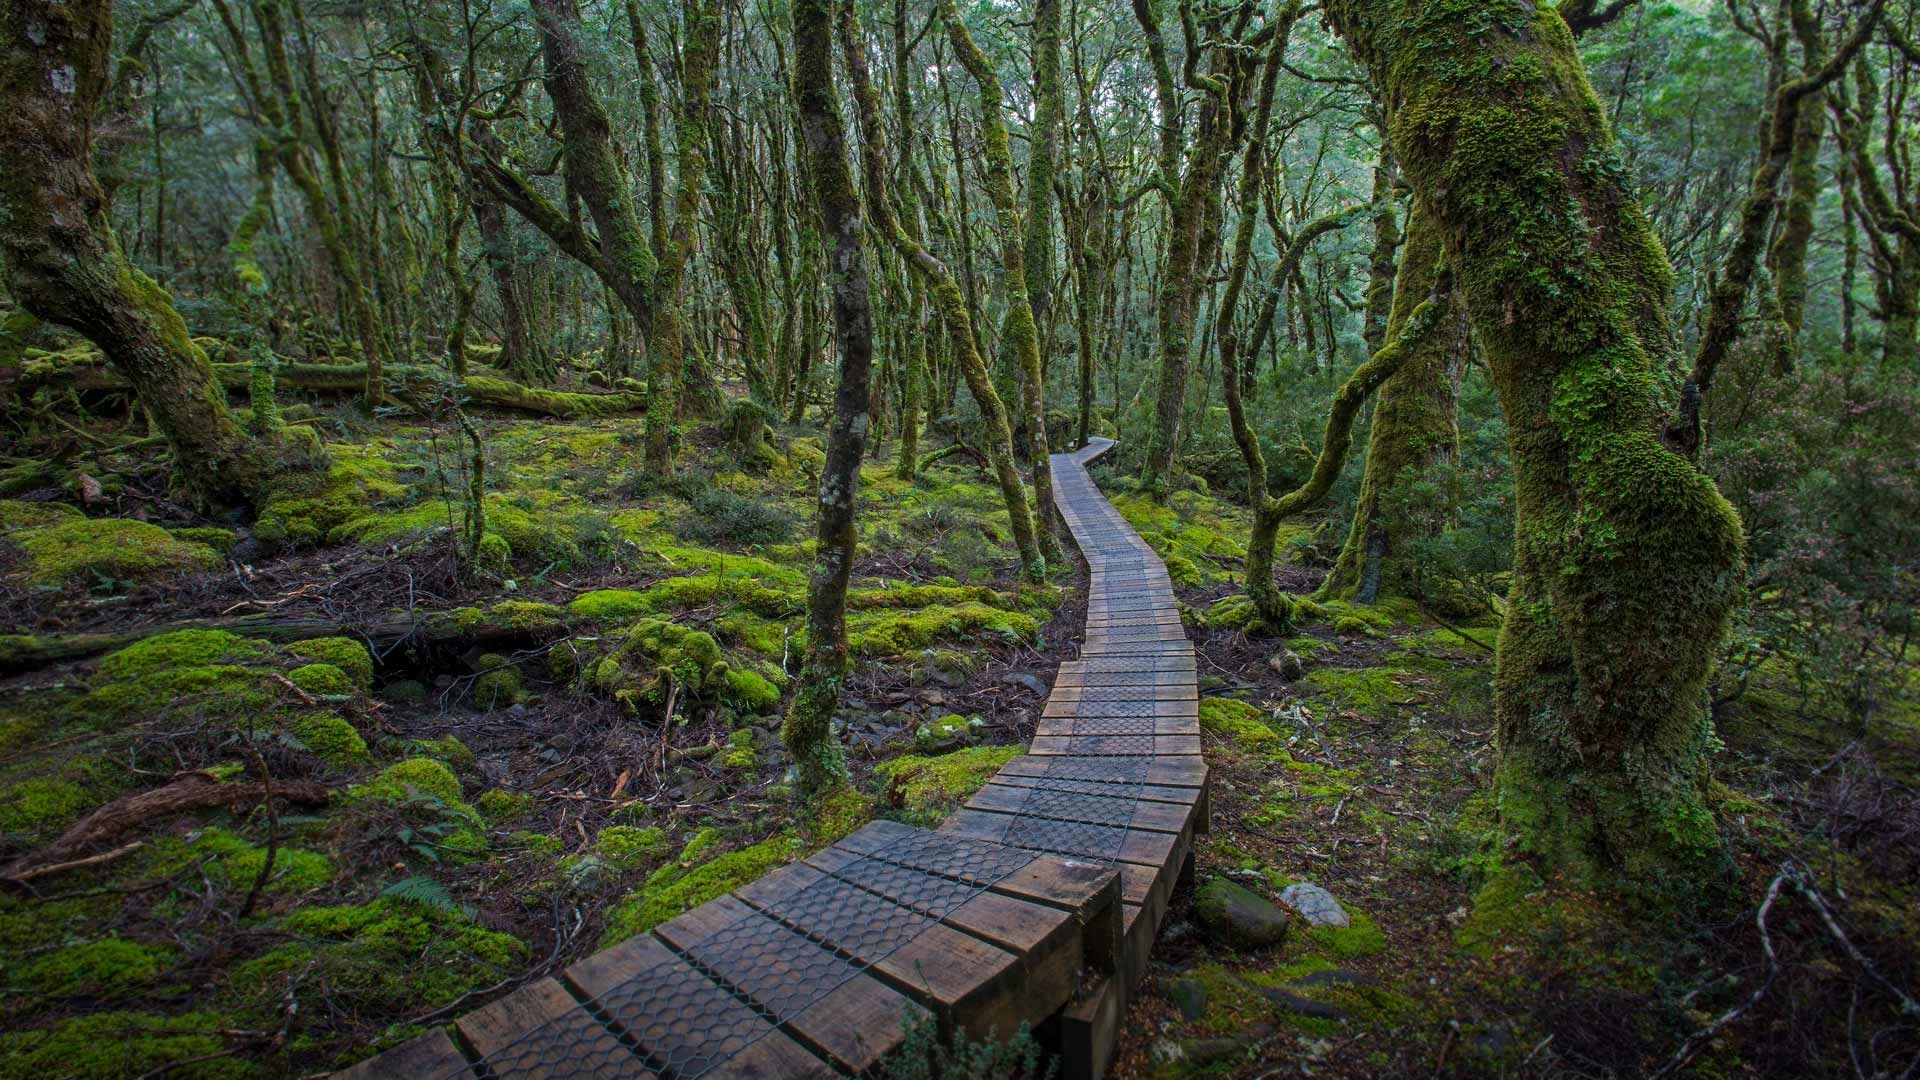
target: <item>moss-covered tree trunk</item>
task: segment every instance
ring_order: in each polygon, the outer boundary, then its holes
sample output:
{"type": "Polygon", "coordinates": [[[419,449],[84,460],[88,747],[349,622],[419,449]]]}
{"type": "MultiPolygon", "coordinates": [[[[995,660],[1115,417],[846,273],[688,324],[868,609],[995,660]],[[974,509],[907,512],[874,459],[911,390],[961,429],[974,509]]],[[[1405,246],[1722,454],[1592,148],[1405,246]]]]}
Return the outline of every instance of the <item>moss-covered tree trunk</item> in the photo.
{"type": "Polygon", "coordinates": [[[1743,533],[1737,516],[1704,473],[1660,438],[1656,373],[1672,356],[1671,270],[1646,216],[1626,184],[1627,170],[1564,23],[1554,9],[1517,0],[1332,0],[1327,10],[1387,101],[1390,149],[1444,239],[1506,415],[1517,495],[1515,562],[1496,669],[1497,799],[1503,821],[1548,867],[1597,884],[1650,889],[1699,880],[1722,862],[1705,788],[1712,738],[1703,690],[1744,584],[1743,533]]]}
{"type": "MultiPolygon", "coordinates": [[[[995,212],[1007,308],[1004,322],[1005,342],[1018,367],[1038,531],[1038,550],[1041,560],[1059,562],[1061,555],[1052,531],[1053,507],[1048,443],[1043,400],[1044,385],[1039,324],[1032,298],[1034,287],[1028,276],[1022,223],[1012,181],[1013,166],[1001,86],[993,64],[975,42],[958,13],[955,0],[938,0],[938,8],[954,49],[977,86],[987,193],[995,212]]],[[[1058,71],[1059,10],[1052,0],[1040,0],[1052,16],[1036,14],[1035,49],[1053,49],[1051,93],[1043,85],[1037,92],[1043,97],[1059,98],[1058,71]],[[1037,24],[1050,17],[1050,30],[1037,24]]],[[[1042,210],[1050,210],[1051,167],[1050,150],[1044,165],[1048,173],[1047,196],[1041,199],[1042,210]]],[[[1041,124],[1058,111],[1057,101],[1053,106],[1041,105],[1041,124]]],[[[1028,567],[1031,577],[1044,574],[1044,565],[1028,567]]],[[[1046,228],[1046,243],[1050,253],[1053,234],[1046,228]]],[[[1029,183],[1038,183],[1038,178],[1030,174],[1029,183]]]]}
{"type": "Polygon", "coordinates": [[[1390,166],[1383,153],[1383,158],[1375,168],[1373,177],[1374,243],[1370,253],[1368,279],[1364,302],[1363,337],[1369,354],[1377,352],[1386,342],[1396,291],[1396,258],[1402,240],[1394,204],[1390,166]]]}
{"type": "MultiPolygon", "coordinates": [[[[928,338],[937,331],[920,276],[907,270],[905,313],[909,337],[901,359],[901,424],[896,472],[901,479],[912,480],[918,472],[921,419],[926,406],[929,364],[928,338]]],[[[912,45],[908,36],[908,0],[895,0],[893,34],[895,66],[894,105],[900,142],[896,155],[896,172],[904,181],[898,194],[900,226],[910,240],[918,244],[924,236],[918,199],[912,179],[915,166],[914,142],[915,122],[912,94],[912,45]]]]}
{"type": "MultiPolygon", "coordinates": [[[[1768,255],[1782,321],[1793,338],[1781,356],[1782,366],[1792,364],[1806,308],[1808,288],[1806,259],[1813,232],[1820,185],[1818,164],[1827,115],[1816,97],[1797,110],[1787,171],[1787,196],[1781,212],[1781,224],[1768,255]]],[[[1822,27],[1810,0],[1791,0],[1790,15],[1794,33],[1802,48],[1802,75],[1816,75],[1829,58],[1822,27]]]]}
{"type": "Polygon", "coordinates": [[[856,549],[854,508],[870,422],[868,415],[873,332],[861,210],[850,169],[832,76],[833,0],[797,0],[793,7],[793,91],[822,228],[830,246],[833,325],[840,370],[819,493],[816,563],[809,582],[808,656],[783,728],[783,739],[798,768],[802,795],[814,795],[845,778],[845,765],[830,726],[849,659],[845,622],[846,596],[856,549]]]}
{"type": "Polygon", "coordinates": [[[1013,458],[1011,433],[1004,404],[996,391],[975,334],[966,298],[950,270],[904,230],[893,208],[886,179],[886,156],[879,97],[868,70],[857,13],[848,1],[839,10],[839,36],[853,90],[860,132],[862,170],[873,228],[888,241],[928,287],[947,333],[948,344],[982,415],[986,453],[1006,505],[1016,546],[1026,574],[1036,580],[1044,576],[1045,560],[1039,548],[1025,490],[1013,458]]]}
{"type": "Polygon", "coordinates": [[[131,386],[173,451],[175,468],[184,487],[209,507],[247,509],[271,479],[267,454],[232,419],[204,352],[195,345],[166,291],[128,261],[110,224],[107,199],[92,169],[95,120],[109,82],[112,51],[112,5],[105,0],[49,5],[33,0],[0,0],[0,162],[0,251],[8,291],[24,309],[39,319],[68,326],[92,339],[131,386]]]}
{"type": "Polygon", "coordinates": [[[488,155],[477,168],[491,188],[520,196],[517,208],[577,258],[601,269],[605,280],[636,320],[637,330],[651,352],[655,332],[658,265],[653,246],[634,203],[631,180],[614,143],[609,118],[590,82],[585,50],[580,39],[580,14],[575,0],[534,0],[532,7],[541,36],[545,86],[561,128],[563,157],[569,189],[586,207],[597,232],[597,247],[567,228],[566,215],[545,204],[524,180],[497,167],[497,155],[488,155]]]}
{"type": "Polygon", "coordinates": [[[676,119],[676,155],[678,173],[667,239],[657,258],[657,300],[654,333],[650,338],[649,399],[646,426],[646,464],[658,471],[671,470],[673,459],[671,439],[679,409],[686,354],[684,321],[685,279],[695,244],[695,231],[705,183],[707,135],[711,93],[718,61],[719,15],[711,0],[692,0],[683,6],[683,46],[680,59],[681,94],[676,119]]]}
{"type": "MultiPolygon", "coordinates": [[[[1450,304],[1445,321],[1423,340],[1410,346],[1397,372],[1382,384],[1373,415],[1365,471],[1348,538],[1319,595],[1375,603],[1389,566],[1411,538],[1436,533],[1448,515],[1423,514],[1412,519],[1394,496],[1456,457],[1459,439],[1457,408],[1459,385],[1467,361],[1469,333],[1463,304],[1450,304]]],[[[1416,203],[1406,225],[1404,259],[1409,271],[1395,285],[1386,335],[1396,336],[1417,305],[1434,291],[1443,255],[1440,233],[1416,203]]]]}

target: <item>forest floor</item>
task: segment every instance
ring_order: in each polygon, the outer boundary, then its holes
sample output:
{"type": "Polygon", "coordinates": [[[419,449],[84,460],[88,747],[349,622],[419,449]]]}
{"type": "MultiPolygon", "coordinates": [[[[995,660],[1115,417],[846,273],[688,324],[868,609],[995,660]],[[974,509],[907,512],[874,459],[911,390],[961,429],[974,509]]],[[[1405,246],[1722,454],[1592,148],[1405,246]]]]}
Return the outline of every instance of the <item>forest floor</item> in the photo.
{"type": "Polygon", "coordinates": [[[755,450],[729,451],[719,425],[689,428],[679,475],[663,481],[642,471],[640,417],[576,424],[486,420],[488,540],[484,570],[461,574],[454,556],[466,479],[457,432],[293,406],[288,414],[325,432],[333,464],[325,477],[276,500],[250,529],[200,520],[167,498],[164,469],[147,447],[118,454],[105,433],[56,450],[85,481],[0,502],[0,867],[0,1077],[306,1075],[342,1066],[762,874],[879,814],[930,823],[961,800],[1030,738],[1055,667],[1077,642],[1083,608],[1071,563],[1042,585],[1022,584],[999,495],[971,466],[934,465],[912,483],[896,478],[891,460],[869,461],[862,478],[862,544],[849,604],[857,667],[838,717],[858,794],[795,826],[778,727],[785,690],[803,652],[813,499],[823,456],[817,437],[780,437],[755,450]]]}
{"type": "MultiPolygon", "coordinates": [[[[801,653],[818,437],[786,432],[761,449],[731,449],[719,425],[690,427],[674,479],[644,473],[639,417],[566,424],[488,420],[486,567],[463,575],[454,558],[467,460],[456,431],[294,405],[288,416],[323,432],[334,462],[325,477],[275,502],[251,529],[198,519],[170,500],[150,445],[117,451],[103,430],[39,449],[85,480],[0,501],[0,1036],[0,1077],[307,1076],[349,1063],[740,884],[877,816],[933,824],[1029,738],[1056,664],[1075,652],[1082,609],[1075,569],[1056,566],[1047,585],[1021,585],[998,493],[973,466],[940,464],[907,483],[882,459],[865,467],[850,631],[859,666],[840,717],[858,794],[795,825],[777,730],[784,690],[801,653]]],[[[1768,668],[1721,716],[1716,790],[1734,868],[1724,896],[1658,923],[1631,923],[1499,856],[1491,807],[1490,624],[1445,630],[1406,606],[1322,608],[1281,641],[1208,624],[1214,600],[1236,593],[1246,523],[1234,505],[1189,491],[1158,507],[1101,474],[1117,506],[1169,562],[1199,651],[1206,750],[1214,769],[1213,830],[1199,846],[1197,881],[1223,876],[1270,898],[1295,880],[1325,886],[1349,911],[1347,929],[1294,927],[1285,944],[1263,952],[1221,945],[1178,897],[1126,1026],[1119,1076],[1640,1075],[1762,984],[1770,992],[1693,1065],[1717,1075],[1800,1075],[1829,1066],[1843,1040],[1868,1075],[1910,1066],[1920,1039],[1888,986],[1914,985],[1920,864],[1920,717],[1889,713],[1866,732],[1843,730],[1793,693],[1785,667],[1768,668]],[[1770,910],[1771,976],[1753,911],[1784,864],[1803,868],[1857,957],[1792,886],[1770,910]],[[1284,678],[1268,660],[1285,649],[1301,660],[1284,678]]],[[[1305,528],[1287,533],[1287,587],[1307,592],[1320,573],[1305,528]]]]}
{"type": "MultiPolygon", "coordinates": [[[[1598,897],[1542,880],[1522,861],[1503,859],[1493,806],[1492,653],[1498,622],[1445,628],[1406,603],[1358,609],[1328,604],[1287,640],[1261,639],[1208,621],[1232,622],[1233,583],[1203,572],[1179,590],[1199,659],[1204,749],[1212,769],[1212,830],[1198,845],[1195,884],[1222,876],[1273,899],[1296,880],[1318,884],[1339,898],[1351,925],[1314,927],[1296,919],[1284,944],[1255,951],[1218,939],[1195,914],[1191,887],[1176,899],[1124,1032],[1121,1077],[1637,1076],[1672,1066],[1687,1040],[1733,1009],[1741,1013],[1719,1039],[1699,1040],[1679,1076],[1822,1076],[1850,1057],[1859,1076],[1911,1076],[1920,1057],[1920,1017],[1901,1009],[1920,973],[1920,715],[1888,711],[1865,731],[1828,720],[1780,662],[1764,665],[1739,698],[1718,707],[1714,793],[1731,863],[1721,893],[1654,918],[1623,918],[1598,897]],[[1787,883],[1760,924],[1755,915],[1784,868],[1801,873],[1806,893],[1787,883]],[[1290,653],[1301,661],[1290,679],[1268,661],[1290,653]]],[[[1165,553],[1196,522],[1210,536],[1230,509],[1192,495],[1176,497],[1174,519],[1121,499],[1131,519],[1165,553]]],[[[1282,571],[1283,587],[1309,594],[1324,573],[1295,563],[1282,571]]],[[[1304,529],[1293,548],[1311,557],[1304,529]]]]}

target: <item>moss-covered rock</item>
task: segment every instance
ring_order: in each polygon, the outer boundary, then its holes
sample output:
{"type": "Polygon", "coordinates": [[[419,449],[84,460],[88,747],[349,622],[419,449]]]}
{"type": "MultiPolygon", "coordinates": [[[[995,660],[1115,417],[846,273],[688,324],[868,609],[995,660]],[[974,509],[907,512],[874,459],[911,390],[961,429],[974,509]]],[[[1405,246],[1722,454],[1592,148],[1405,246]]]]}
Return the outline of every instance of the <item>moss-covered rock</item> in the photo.
{"type": "Polygon", "coordinates": [[[329,765],[340,767],[366,763],[370,758],[368,748],[360,732],[346,719],[332,713],[313,713],[297,717],[288,729],[313,755],[329,765]]]}
{"type": "Polygon", "coordinates": [[[475,663],[477,673],[473,686],[473,701],[476,707],[489,710],[512,705],[524,700],[527,696],[522,684],[520,672],[507,657],[495,654],[484,654],[475,663]]]}
{"type": "Polygon", "coordinates": [[[351,697],[356,689],[355,681],[343,670],[328,663],[314,663],[294,668],[286,673],[288,680],[305,692],[316,697],[337,699],[351,697]]]}
{"type": "Polygon", "coordinates": [[[663,706],[670,692],[694,699],[719,702],[747,712],[766,712],[779,702],[780,692],[767,678],[730,664],[712,635],[663,619],[645,618],[633,626],[619,647],[592,667],[588,679],[595,688],[614,697],[633,712],[643,705],[663,706]]]}
{"type": "Polygon", "coordinates": [[[875,770],[875,777],[888,804],[907,813],[914,820],[931,823],[962,803],[996,774],[1006,763],[1024,754],[1021,745],[973,747],[938,756],[900,756],[881,763],[875,770]]]}
{"type": "Polygon", "coordinates": [[[658,862],[671,853],[673,849],[663,830],[658,827],[641,827],[618,825],[611,825],[602,829],[595,841],[593,851],[596,856],[608,865],[623,872],[635,870],[658,862]]]}
{"type": "Polygon", "coordinates": [[[221,564],[220,554],[205,544],[179,539],[154,524],[122,519],[79,519],[9,533],[6,539],[22,548],[28,561],[27,580],[36,585],[58,586],[102,580],[145,581],[192,571],[213,569],[221,564]]]}
{"type": "Polygon", "coordinates": [[[473,807],[486,823],[496,827],[514,821],[531,813],[537,804],[532,795],[495,788],[482,793],[473,803],[473,807]]]}
{"type": "Polygon", "coordinates": [[[288,648],[293,655],[321,663],[329,664],[345,672],[356,688],[364,692],[371,689],[374,670],[373,658],[366,646],[351,638],[334,636],[306,640],[292,644],[288,648]]]}
{"type": "Polygon", "coordinates": [[[301,547],[324,543],[332,530],[368,512],[368,508],[401,503],[411,496],[410,488],[396,480],[397,468],[386,459],[390,448],[376,441],[365,444],[334,444],[325,449],[330,462],[328,470],[293,470],[277,476],[268,499],[253,527],[255,538],[267,545],[301,547]]]}
{"type": "Polygon", "coordinates": [[[722,841],[716,830],[701,830],[676,859],[649,877],[648,881],[617,904],[609,913],[608,927],[601,941],[602,947],[615,944],[756,879],[801,853],[803,845],[794,834],[784,833],[739,850],[722,854],[710,854],[722,841]]]}
{"type": "Polygon", "coordinates": [[[0,536],[23,530],[38,528],[81,520],[85,517],[80,510],[68,504],[52,502],[30,502],[3,498],[0,502],[0,536]]]}

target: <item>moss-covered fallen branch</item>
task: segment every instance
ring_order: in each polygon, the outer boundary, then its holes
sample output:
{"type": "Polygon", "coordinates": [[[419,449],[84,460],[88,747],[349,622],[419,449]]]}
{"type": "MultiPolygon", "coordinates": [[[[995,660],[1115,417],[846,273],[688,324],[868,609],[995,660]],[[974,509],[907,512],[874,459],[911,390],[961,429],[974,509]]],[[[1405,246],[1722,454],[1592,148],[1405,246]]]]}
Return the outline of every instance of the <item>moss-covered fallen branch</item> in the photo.
{"type": "MultiPolygon", "coordinates": [[[[631,388],[602,393],[559,391],[530,387],[504,379],[473,375],[464,380],[462,395],[468,404],[479,407],[504,409],[559,419],[577,419],[644,412],[647,396],[644,389],[631,388]]],[[[129,391],[128,382],[95,353],[64,352],[32,354],[11,379],[14,394],[23,398],[45,388],[68,388],[82,392],[129,391]]],[[[366,365],[281,362],[275,368],[277,388],[312,393],[361,393],[366,375],[366,365]]],[[[448,383],[445,373],[431,368],[387,366],[382,376],[399,397],[433,394],[448,383]]],[[[216,380],[229,391],[248,391],[251,377],[250,363],[213,363],[216,380]]]]}

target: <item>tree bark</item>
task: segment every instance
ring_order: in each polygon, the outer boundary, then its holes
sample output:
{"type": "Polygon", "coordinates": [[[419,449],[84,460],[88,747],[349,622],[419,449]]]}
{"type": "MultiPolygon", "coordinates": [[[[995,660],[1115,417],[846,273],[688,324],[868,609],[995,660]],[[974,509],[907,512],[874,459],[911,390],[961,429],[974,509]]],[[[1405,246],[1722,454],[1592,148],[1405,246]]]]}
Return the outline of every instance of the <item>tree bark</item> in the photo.
{"type": "Polygon", "coordinates": [[[845,621],[846,596],[856,549],[854,510],[870,421],[868,416],[873,330],[863,233],[866,227],[846,155],[846,140],[832,83],[833,0],[797,0],[793,7],[794,95],[823,232],[830,242],[833,325],[840,370],[819,493],[816,562],[809,581],[808,653],[796,692],[783,725],[782,737],[799,770],[801,793],[812,796],[846,779],[844,758],[829,726],[849,663],[845,621]]]}
{"type": "Polygon", "coordinates": [[[1738,517],[1705,473],[1662,441],[1657,425],[1657,373],[1672,357],[1672,270],[1643,210],[1626,185],[1627,170],[1563,21],[1551,7],[1442,0],[1332,0],[1327,11],[1388,103],[1391,151],[1442,235],[1507,419],[1517,496],[1515,562],[1495,677],[1498,807],[1524,850],[1580,881],[1633,893],[1696,885],[1725,866],[1704,792],[1712,740],[1703,691],[1744,587],[1744,539],[1738,517]]]}
{"type": "MultiPolygon", "coordinates": [[[[1410,521],[1381,503],[1457,456],[1459,437],[1457,409],[1459,385],[1467,359],[1469,333],[1464,305],[1451,302],[1445,320],[1427,338],[1411,347],[1398,372],[1382,384],[1373,415],[1365,472],[1347,541],[1318,595],[1375,603],[1390,565],[1410,537],[1435,534],[1450,514],[1410,521]]],[[[1435,290],[1442,256],[1441,234],[1416,203],[1406,224],[1404,261],[1409,269],[1395,285],[1387,334],[1396,336],[1416,306],[1435,290]]]]}
{"type": "Polygon", "coordinates": [[[193,342],[168,293],[128,261],[110,224],[107,199],[92,169],[95,119],[108,84],[112,42],[112,5],[104,0],[48,5],[32,0],[0,0],[0,160],[7,162],[0,180],[0,248],[9,292],[33,316],[73,328],[95,342],[133,389],[172,449],[178,478],[197,500],[212,508],[250,508],[270,479],[269,455],[233,421],[203,351],[193,342]]]}

